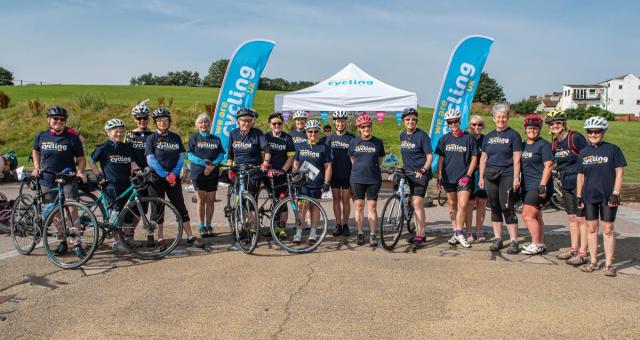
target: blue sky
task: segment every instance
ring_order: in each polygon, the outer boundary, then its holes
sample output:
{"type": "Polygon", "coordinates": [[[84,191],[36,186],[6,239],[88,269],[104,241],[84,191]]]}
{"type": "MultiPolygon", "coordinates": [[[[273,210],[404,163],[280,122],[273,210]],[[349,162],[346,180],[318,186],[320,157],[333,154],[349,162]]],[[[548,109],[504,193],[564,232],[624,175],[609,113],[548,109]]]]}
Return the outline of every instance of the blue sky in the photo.
{"type": "Polygon", "coordinates": [[[561,91],[561,83],[594,83],[627,73],[640,73],[640,41],[637,16],[640,4],[630,1],[374,1],[295,1],[283,0],[261,1],[128,1],[124,0],[102,1],[87,0],[19,1],[0,0],[0,31],[3,37],[0,65],[13,71],[15,79],[78,84],[127,84],[132,76],[148,72],[163,74],[171,70],[195,70],[204,75],[213,59],[228,58],[239,43],[252,38],[267,38],[277,43],[263,76],[289,79],[321,81],[352,61],[375,77],[397,87],[417,92],[420,105],[432,107],[451,51],[458,41],[468,35],[479,34],[494,37],[495,43],[485,69],[504,86],[508,100],[515,101],[530,95],[561,91]]]}

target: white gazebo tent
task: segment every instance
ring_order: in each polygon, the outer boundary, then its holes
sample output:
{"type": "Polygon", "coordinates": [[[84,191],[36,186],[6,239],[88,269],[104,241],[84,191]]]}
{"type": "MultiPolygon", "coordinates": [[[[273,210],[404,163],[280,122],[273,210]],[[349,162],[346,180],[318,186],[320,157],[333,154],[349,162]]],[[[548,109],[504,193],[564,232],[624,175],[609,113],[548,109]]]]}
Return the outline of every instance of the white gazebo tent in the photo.
{"type": "Polygon", "coordinates": [[[409,107],[417,107],[417,97],[415,93],[396,88],[373,77],[351,62],[341,70],[329,78],[313,86],[290,93],[276,95],[274,106],[276,111],[286,111],[301,110],[318,112],[339,110],[354,111],[374,111],[397,112],[409,107]]]}

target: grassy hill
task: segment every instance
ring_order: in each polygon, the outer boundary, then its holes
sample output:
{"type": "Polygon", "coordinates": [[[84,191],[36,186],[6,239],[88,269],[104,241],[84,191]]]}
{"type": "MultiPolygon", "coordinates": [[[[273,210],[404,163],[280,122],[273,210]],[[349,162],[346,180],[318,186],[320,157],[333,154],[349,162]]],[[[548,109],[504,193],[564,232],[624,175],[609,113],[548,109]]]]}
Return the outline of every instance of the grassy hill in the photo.
{"type": "MultiPolygon", "coordinates": [[[[0,90],[11,97],[11,107],[0,111],[0,151],[15,150],[23,161],[28,156],[35,133],[47,127],[44,111],[36,115],[29,107],[29,102],[37,99],[46,106],[61,105],[68,109],[71,114],[68,125],[80,131],[87,139],[87,153],[93,150],[96,145],[107,138],[102,129],[105,121],[111,118],[121,118],[131,127],[135,126],[129,114],[132,107],[142,100],[149,98],[151,108],[157,107],[160,100],[164,100],[165,106],[170,104],[175,117],[172,129],[177,130],[185,141],[195,130],[193,122],[197,114],[206,111],[205,105],[214,103],[218,95],[218,89],[163,86],[120,86],[98,85],[53,85],[49,86],[32,86],[16,87],[0,86],[0,90]],[[87,93],[102,99],[107,105],[102,109],[80,108],[81,97],[87,93]]],[[[640,148],[636,146],[640,141],[640,124],[635,122],[611,122],[607,140],[620,146],[624,152],[629,164],[625,177],[627,182],[639,182],[640,168],[636,161],[640,159],[640,148]]],[[[373,133],[384,141],[387,151],[399,155],[399,146],[398,137],[403,128],[396,124],[395,118],[384,119],[382,125],[375,124],[373,133]]],[[[254,103],[254,108],[261,114],[257,122],[258,128],[267,129],[266,117],[273,109],[273,101],[276,91],[258,91],[254,103]]],[[[419,127],[427,131],[431,121],[433,110],[428,108],[420,108],[419,127]]],[[[510,125],[522,133],[522,118],[513,118],[510,125]]],[[[570,127],[581,131],[582,121],[570,121],[570,127]]],[[[484,117],[487,124],[486,132],[493,128],[494,124],[489,117],[484,117]]]]}

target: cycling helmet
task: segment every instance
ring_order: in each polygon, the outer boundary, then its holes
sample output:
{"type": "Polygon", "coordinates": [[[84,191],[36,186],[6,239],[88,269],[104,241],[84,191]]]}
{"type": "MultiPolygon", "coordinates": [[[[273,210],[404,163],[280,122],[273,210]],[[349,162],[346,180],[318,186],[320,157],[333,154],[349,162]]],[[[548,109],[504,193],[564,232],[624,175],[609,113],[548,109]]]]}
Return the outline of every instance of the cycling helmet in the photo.
{"type": "Polygon", "coordinates": [[[14,170],[17,168],[18,162],[17,158],[14,152],[7,152],[4,156],[8,161],[9,167],[10,165],[10,170],[14,170]]]}
{"type": "Polygon", "coordinates": [[[418,112],[415,108],[409,107],[404,109],[401,115],[401,119],[403,119],[408,116],[411,115],[415,115],[416,117],[418,116],[418,112]]]}
{"type": "Polygon", "coordinates": [[[462,115],[458,109],[449,109],[444,115],[444,119],[445,121],[449,120],[460,119],[462,115]]]}
{"type": "Polygon", "coordinates": [[[106,122],[104,128],[105,132],[117,127],[124,127],[125,126],[123,121],[119,119],[110,119],[110,120],[106,122]]]}
{"type": "Polygon", "coordinates": [[[293,112],[292,118],[295,119],[302,118],[306,119],[307,117],[307,112],[302,110],[297,110],[293,112]]]}
{"type": "Polygon", "coordinates": [[[137,117],[148,117],[150,113],[150,111],[147,105],[146,104],[149,100],[148,98],[137,105],[132,109],[132,116],[137,117]]]}
{"type": "Polygon", "coordinates": [[[560,108],[555,108],[555,109],[546,114],[545,120],[546,124],[549,124],[555,121],[559,121],[566,122],[567,120],[566,116],[560,108]]]}
{"type": "Polygon", "coordinates": [[[364,113],[363,113],[356,118],[356,126],[358,127],[366,125],[372,125],[372,119],[368,114],[364,113]]]}
{"type": "Polygon", "coordinates": [[[306,122],[304,128],[305,131],[311,129],[317,129],[319,130],[321,126],[319,122],[316,120],[310,120],[306,122]]]}
{"type": "Polygon", "coordinates": [[[167,109],[163,107],[161,107],[153,111],[152,116],[153,119],[155,120],[161,118],[171,118],[171,112],[167,109]]]}
{"type": "Polygon", "coordinates": [[[603,117],[598,116],[594,116],[589,118],[585,120],[584,127],[585,131],[587,129],[596,129],[607,130],[608,128],[608,124],[607,120],[603,117]]]}
{"type": "Polygon", "coordinates": [[[47,112],[47,117],[53,117],[55,116],[67,118],[68,117],[68,113],[67,110],[62,107],[58,106],[52,106],[47,112]]]}
{"type": "Polygon", "coordinates": [[[531,126],[541,128],[543,124],[542,118],[540,116],[536,115],[527,115],[524,120],[524,128],[529,127],[531,126]]]}
{"type": "Polygon", "coordinates": [[[349,115],[349,112],[347,111],[338,110],[333,112],[332,117],[334,120],[339,119],[347,119],[349,115]]]}
{"type": "Polygon", "coordinates": [[[242,108],[237,112],[236,117],[238,119],[245,116],[248,116],[252,118],[256,118],[257,116],[257,112],[250,108],[242,108]]]}

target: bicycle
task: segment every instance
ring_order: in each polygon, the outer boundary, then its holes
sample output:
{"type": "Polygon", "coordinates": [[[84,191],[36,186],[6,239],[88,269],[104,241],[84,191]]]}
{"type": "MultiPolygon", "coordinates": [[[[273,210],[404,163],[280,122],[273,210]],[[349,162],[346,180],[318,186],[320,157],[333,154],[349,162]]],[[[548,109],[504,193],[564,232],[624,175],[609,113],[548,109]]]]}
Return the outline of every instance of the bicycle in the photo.
{"type": "Polygon", "coordinates": [[[381,242],[384,249],[389,250],[393,250],[397,244],[402,233],[405,223],[408,232],[415,233],[415,222],[412,227],[411,222],[414,212],[409,191],[407,182],[409,176],[415,175],[415,172],[405,172],[403,168],[391,167],[393,168],[382,169],[381,172],[389,174],[396,190],[385,202],[382,211],[379,228],[381,242]]]}
{"type": "Polygon", "coordinates": [[[43,173],[54,175],[57,188],[50,190],[55,196],[52,203],[44,204],[44,195],[39,181],[40,176],[33,177],[35,196],[28,193],[24,193],[18,196],[12,209],[11,220],[11,235],[15,248],[20,254],[29,255],[40,241],[49,259],[60,268],[69,269],[77,268],[87,262],[97,247],[98,235],[98,226],[95,216],[87,207],[78,202],[65,200],[63,187],[64,183],[75,178],[75,173],[68,168],[59,173],[54,173],[43,169],[43,173]],[[74,252],[69,254],[67,244],[74,244],[74,252]]]}
{"type": "Polygon", "coordinates": [[[554,191],[550,198],[549,202],[555,209],[565,211],[563,192],[562,194],[562,186],[560,176],[560,172],[554,169],[552,171],[552,176],[554,191]]]}
{"type": "Polygon", "coordinates": [[[261,167],[247,164],[235,166],[226,166],[225,169],[231,170],[237,173],[236,177],[233,183],[229,185],[226,198],[226,205],[224,209],[225,216],[228,220],[230,228],[234,241],[238,243],[242,251],[247,254],[251,254],[255,249],[258,239],[257,229],[259,225],[257,217],[257,204],[254,197],[248,190],[248,181],[252,173],[259,170],[261,167]]]}

